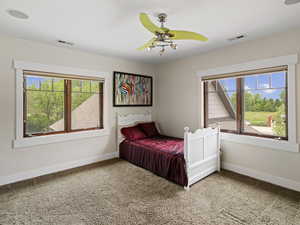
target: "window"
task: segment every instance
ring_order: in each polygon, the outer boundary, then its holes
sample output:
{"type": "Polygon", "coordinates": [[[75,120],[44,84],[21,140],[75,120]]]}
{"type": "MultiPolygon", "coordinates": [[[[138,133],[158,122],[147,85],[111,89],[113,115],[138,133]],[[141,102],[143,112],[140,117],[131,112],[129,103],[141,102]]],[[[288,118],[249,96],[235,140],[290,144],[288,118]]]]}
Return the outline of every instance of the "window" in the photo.
{"type": "Polygon", "coordinates": [[[211,78],[204,79],[205,127],[214,126],[217,122],[220,126],[222,131],[239,134],[264,137],[282,139],[288,140],[288,122],[287,111],[288,107],[287,96],[287,66],[280,66],[280,67],[222,75],[211,78]]]}
{"type": "Polygon", "coordinates": [[[58,74],[51,74],[39,72],[28,71],[24,71],[23,80],[24,78],[24,96],[23,106],[24,118],[24,137],[38,136],[43,135],[55,134],[71,132],[98,129],[103,129],[103,87],[104,81],[94,78],[88,78],[72,76],[65,76],[58,74]]]}

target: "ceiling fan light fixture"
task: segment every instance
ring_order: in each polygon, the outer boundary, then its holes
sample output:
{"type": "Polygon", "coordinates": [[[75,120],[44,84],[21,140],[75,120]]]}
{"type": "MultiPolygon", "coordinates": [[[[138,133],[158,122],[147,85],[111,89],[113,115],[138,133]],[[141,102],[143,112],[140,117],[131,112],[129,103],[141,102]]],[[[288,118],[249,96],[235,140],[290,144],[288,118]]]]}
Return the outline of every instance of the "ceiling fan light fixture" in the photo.
{"type": "Polygon", "coordinates": [[[288,5],[292,5],[298,3],[300,3],[300,0],[285,0],[285,4],[288,5]]]}
{"type": "Polygon", "coordinates": [[[171,43],[170,46],[172,49],[176,50],[177,48],[177,44],[171,43]]]}
{"type": "Polygon", "coordinates": [[[165,51],[165,48],[163,46],[160,51],[160,56],[162,56],[165,51]]]}

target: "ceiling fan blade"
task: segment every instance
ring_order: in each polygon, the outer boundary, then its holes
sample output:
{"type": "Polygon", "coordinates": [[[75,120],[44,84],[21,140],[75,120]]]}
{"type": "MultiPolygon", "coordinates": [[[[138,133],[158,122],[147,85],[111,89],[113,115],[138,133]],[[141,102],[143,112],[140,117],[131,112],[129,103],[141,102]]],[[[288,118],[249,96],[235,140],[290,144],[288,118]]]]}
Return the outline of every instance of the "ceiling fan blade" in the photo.
{"type": "Polygon", "coordinates": [[[165,32],[163,30],[152,22],[146,13],[140,13],[139,17],[142,24],[146,29],[153,33],[159,32],[161,33],[165,32]]]}
{"type": "Polygon", "coordinates": [[[194,40],[205,41],[209,41],[207,40],[209,39],[204,36],[200,34],[193,32],[186,31],[174,30],[170,30],[169,33],[174,35],[175,36],[170,38],[173,40],[194,40]]]}
{"type": "Polygon", "coordinates": [[[136,49],[139,50],[143,50],[149,47],[155,42],[156,38],[152,38],[152,39],[142,46],[136,49]]]}

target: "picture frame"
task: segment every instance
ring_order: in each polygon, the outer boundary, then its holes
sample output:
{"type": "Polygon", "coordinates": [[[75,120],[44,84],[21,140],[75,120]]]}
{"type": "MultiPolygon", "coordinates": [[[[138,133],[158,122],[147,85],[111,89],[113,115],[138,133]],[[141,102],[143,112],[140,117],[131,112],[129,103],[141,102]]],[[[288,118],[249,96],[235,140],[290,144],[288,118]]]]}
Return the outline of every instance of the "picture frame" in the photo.
{"type": "Polygon", "coordinates": [[[151,107],[153,104],[153,79],[151,76],[129,73],[125,72],[113,71],[113,107],[151,107]]]}

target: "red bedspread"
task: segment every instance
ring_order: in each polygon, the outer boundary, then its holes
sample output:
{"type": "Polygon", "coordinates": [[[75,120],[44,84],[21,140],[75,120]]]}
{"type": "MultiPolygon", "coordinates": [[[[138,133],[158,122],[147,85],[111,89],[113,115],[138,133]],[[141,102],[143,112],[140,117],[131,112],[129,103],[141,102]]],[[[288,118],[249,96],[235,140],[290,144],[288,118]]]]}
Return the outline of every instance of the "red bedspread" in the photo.
{"type": "Polygon", "coordinates": [[[164,136],[156,136],[158,137],[146,138],[133,141],[124,140],[120,145],[120,157],[134,164],[149,170],[158,175],[176,183],[183,186],[187,185],[187,179],[185,167],[185,162],[183,152],[183,139],[176,138],[164,136]]]}

